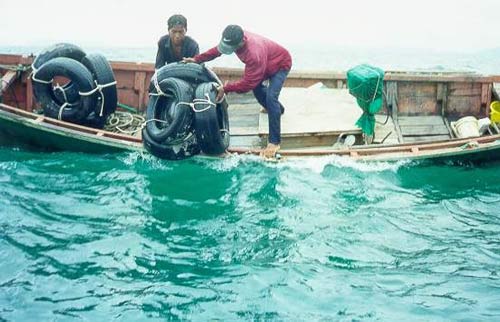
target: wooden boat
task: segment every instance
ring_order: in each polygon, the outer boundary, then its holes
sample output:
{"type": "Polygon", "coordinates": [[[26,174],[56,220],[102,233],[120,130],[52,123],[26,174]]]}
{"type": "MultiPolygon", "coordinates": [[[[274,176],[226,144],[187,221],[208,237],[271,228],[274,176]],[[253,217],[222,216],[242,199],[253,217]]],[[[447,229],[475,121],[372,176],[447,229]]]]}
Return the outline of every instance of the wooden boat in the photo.
{"type": "MultiPolygon", "coordinates": [[[[462,117],[473,116],[479,119],[488,117],[490,102],[499,99],[495,84],[500,82],[500,76],[486,76],[468,73],[416,72],[386,72],[384,79],[385,90],[384,107],[376,117],[377,121],[374,140],[371,144],[363,144],[362,131],[353,124],[362,113],[353,97],[348,94],[345,73],[327,72],[301,72],[291,71],[280,98],[287,110],[282,118],[282,142],[280,155],[288,158],[335,155],[366,161],[415,160],[419,159],[444,161],[465,160],[500,160],[500,132],[494,123],[482,137],[458,138],[451,124],[462,117]],[[348,134],[354,136],[356,142],[351,147],[342,143],[348,134]]],[[[11,142],[16,141],[41,148],[99,153],[106,153],[122,151],[144,151],[140,131],[134,136],[90,128],[46,117],[32,111],[37,108],[33,95],[30,68],[33,58],[19,55],[0,55],[1,90],[0,113],[0,133],[4,140],[11,142]]],[[[267,115],[260,112],[260,108],[252,95],[230,95],[228,99],[231,130],[230,153],[245,154],[257,154],[267,141],[267,115]]],[[[134,107],[140,112],[144,112],[148,99],[148,87],[155,68],[150,63],[111,62],[118,86],[119,102],[134,107]]],[[[213,69],[223,81],[241,78],[242,70],[227,68],[213,69]]]]}

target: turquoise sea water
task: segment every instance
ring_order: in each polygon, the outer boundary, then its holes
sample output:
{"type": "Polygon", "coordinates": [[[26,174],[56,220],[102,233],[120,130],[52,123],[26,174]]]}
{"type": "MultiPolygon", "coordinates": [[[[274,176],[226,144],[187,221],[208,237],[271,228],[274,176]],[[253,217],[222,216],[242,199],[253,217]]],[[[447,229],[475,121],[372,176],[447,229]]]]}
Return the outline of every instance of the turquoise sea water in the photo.
{"type": "MultiPolygon", "coordinates": [[[[480,165],[427,165],[409,162],[362,164],[335,158],[319,158],[270,164],[253,157],[233,157],[223,160],[195,159],[179,162],[168,162],[135,153],[96,155],[62,152],[44,153],[14,146],[0,147],[0,320],[18,321],[83,320],[174,320],[363,321],[367,320],[398,321],[499,321],[500,314],[500,163],[480,165]]],[[[460,70],[498,74],[498,56],[486,51],[479,55],[428,53],[413,61],[410,53],[346,52],[342,55],[326,51],[314,55],[296,53],[296,68],[342,70],[357,63],[368,62],[385,68],[423,70],[460,70]]],[[[147,61],[148,51],[107,50],[110,59],[147,61]]],[[[30,51],[10,48],[10,52],[25,53],[30,51]]]]}
{"type": "Polygon", "coordinates": [[[203,320],[421,320],[498,320],[500,316],[500,179],[499,164],[476,166],[439,166],[399,163],[356,164],[337,158],[316,158],[305,161],[264,164],[254,157],[235,157],[224,160],[193,160],[171,163],[133,153],[98,156],[64,152],[40,153],[13,148],[0,148],[0,317],[9,321],[82,319],[87,320],[141,320],[149,318],[203,320]]]}

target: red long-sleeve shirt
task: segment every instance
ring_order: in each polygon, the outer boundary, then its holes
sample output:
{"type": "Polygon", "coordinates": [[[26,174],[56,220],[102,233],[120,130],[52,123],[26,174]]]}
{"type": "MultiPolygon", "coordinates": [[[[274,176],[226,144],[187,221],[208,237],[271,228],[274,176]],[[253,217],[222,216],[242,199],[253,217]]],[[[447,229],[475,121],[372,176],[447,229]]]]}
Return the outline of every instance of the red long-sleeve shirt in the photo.
{"type": "MultiPolygon", "coordinates": [[[[239,59],[245,64],[245,68],[243,78],[237,81],[227,83],[224,87],[224,92],[231,92],[244,93],[254,89],[259,84],[264,80],[269,78],[281,69],[290,70],[292,65],[292,60],[288,51],[278,44],[262,36],[246,31],[244,31],[244,45],[235,52],[239,59]]],[[[200,63],[212,60],[221,55],[216,46],[194,57],[195,62],[200,63]]]]}

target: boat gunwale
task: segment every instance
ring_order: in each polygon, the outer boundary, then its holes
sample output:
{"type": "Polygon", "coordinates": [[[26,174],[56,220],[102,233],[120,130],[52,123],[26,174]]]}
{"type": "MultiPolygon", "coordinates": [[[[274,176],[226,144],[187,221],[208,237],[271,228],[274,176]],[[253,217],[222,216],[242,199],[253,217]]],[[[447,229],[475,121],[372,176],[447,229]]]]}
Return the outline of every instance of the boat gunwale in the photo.
{"type": "MultiPolygon", "coordinates": [[[[435,154],[439,154],[445,149],[451,149],[454,155],[463,150],[475,151],[487,146],[500,147],[500,134],[471,138],[453,139],[441,141],[434,141],[422,143],[408,143],[379,146],[375,145],[357,146],[355,148],[343,149],[316,149],[312,148],[304,149],[284,149],[280,150],[280,154],[284,156],[326,156],[330,155],[347,156],[357,159],[379,157],[383,158],[388,157],[392,154],[401,153],[394,159],[410,159],[427,158],[435,154]]],[[[11,119],[30,120],[22,125],[38,128],[42,130],[71,133],[77,139],[89,139],[93,141],[115,146],[116,143],[127,150],[143,150],[142,140],[132,136],[123,135],[101,130],[78,125],[50,118],[13,107],[4,104],[0,104],[0,117],[5,119],[4,115],[11,119]],[[43,117],[43,121],[35,121],[43,117]]],[[[259,154],[261,149],[234,147],[229,147],[228,153],[247,154],[259,154]]]]}

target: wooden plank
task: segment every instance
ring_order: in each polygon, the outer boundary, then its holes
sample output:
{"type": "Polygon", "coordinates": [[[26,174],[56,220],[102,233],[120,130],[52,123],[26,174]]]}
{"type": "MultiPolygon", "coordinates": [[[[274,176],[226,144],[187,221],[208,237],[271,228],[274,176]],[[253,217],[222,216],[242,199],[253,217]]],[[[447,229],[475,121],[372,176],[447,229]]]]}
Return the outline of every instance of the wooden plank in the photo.
{"type": "Polygon", "coordinates": [[[447,109],[448,115],[459,117],[472,115],[477,116],[480,114],[481,106],[481,98],[479,95],[477,96],[468,97],[464,96],[449,96],[448,101],[448,107],[447,109]]]}
{"type": "Polygon", "coordinates": [[[30,112],[33,111],[34,101],[33,89],[33,85],[31,77],[27,77],[26,82],[26,110],[30,112]]]}
{"type": "Polygon", "coordinates": [[[246,127],[234,126],[230,126],[230,134],[233,135],[244,135],[246,136],[251,135],[255,135],[255,136],[259,134],[258,131],[258,127],[246,127]]]}
{"type": "Polygon", "coordinates": [[[146,104],[145,99],[145,89],[146,73],[142,72],[137,72],[136,74],[135,72],[134,88],[138,94],[138,104],[137,106],[138,110],[143,110],[143,108],[146,104]]]}
{"type": "Polygon", "coordinates": [[[405,143],[424,142],[441,141],[448,140],[450,139],[449,135],[437,135],[433,136],[418,136],[414,137],[412,136],[404,137],[404,139],[405,143]]]}
{"type": "Polygon", "coordinates": [[[398,94],[399,98],[408,96],[413,97],[421,97],[434,98],[436,97],[437,85],[433,83],[415,82],[398,82],[398,94]]]}
{"type": "Polygon", "coordinates": [[[8,91],[7,90],[15,80],[17,77],[17,72],[13,71],[8,71],[1,77],[0,82],[0,88],[2,93],[6,91],[8,91]]]}
{"type": "Polygon", "coordinates": [[[259,136],[236,136],[231,134],[230,141],[230,147],[231,149],[239,147],[254,148],[260,148],[264,146],[265,142],[266,141],[262,140],[259,136]]]}
{"type": "Polygon", "coordinates": [[[400,116],[399,119],[399,124],[401,127],[406,126],[427,125],[444,125],[443,117],[435,115],[433,116],[400,116]]]}
{"type": "Polygon", "coordinates": [[[114,70],[114,75],[117,82],[117,88],[121,90],[122,89],[132,89],[134,88],[135,80],[135,71],[126,71],[116,70],[115,72],[114,70]]]}
{"type": "Polygon", "coordinates": [[[461,83],[453,82],[448,85],[448,91],[450,96],[474,96],[481,95],[482,89],[482,84],[480,83],[461,83]]]}
{"type": "Polygon", "coordinates": [[[490,106],[492,94],[492,84],[483,84],[482,88],[481,101],[484,107],[484,109],[481,114],[489,117],[490,106]]]}
{"type": "Polygon", "coordinates": [[[443,118],[444,121],[449,134],[450,138],[454,138],[455,136],[455,134],[452,129],[450,123],[447,118],[443,118]]]}
{"type": "Polygon", "coordinates": [[[411,136],[434,135],[449,135],[449,134],[448,130],[444,124],[443,124],[439,126],[432,125],[408,126],[401,127],[402,132],[403,136],[411,136]]]}
{"type": "Polygon", "coordinates": [[[138,96],[135,91],[136,90],[130,89],[123,89],[118,91],[118,101],[121,103],[131,106],[137,106],[138,104],[138,96]]]}
{"type": "Polygon", "coordinates": [[[443,117],[447,114],[448,102],[448,92],[449,94],[448,88],[448,84],[442,84],[441,89],[441,95],[438,99],[438,103],[440,104],[441,116],[443,117]]]}

